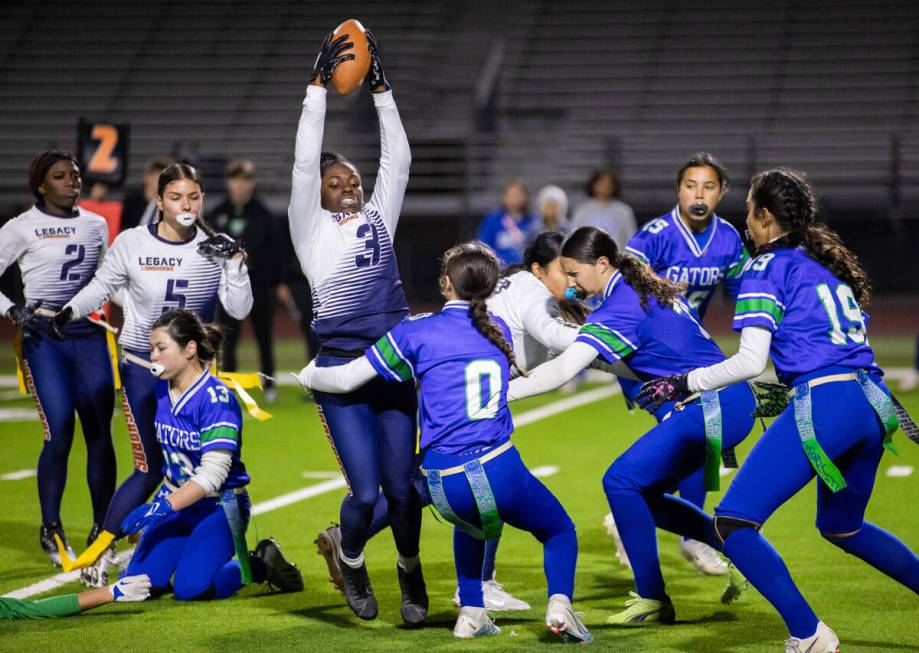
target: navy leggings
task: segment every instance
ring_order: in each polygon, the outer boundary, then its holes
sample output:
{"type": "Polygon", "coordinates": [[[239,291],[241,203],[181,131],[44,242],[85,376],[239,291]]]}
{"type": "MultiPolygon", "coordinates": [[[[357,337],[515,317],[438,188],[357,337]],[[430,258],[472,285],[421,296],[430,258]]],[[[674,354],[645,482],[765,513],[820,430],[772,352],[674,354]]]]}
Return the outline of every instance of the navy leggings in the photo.
{"type": "MultiPolygon", "coordinates": [[[[155,392],[157,380],[146,367],[125,361],[120,368],[123,388],[122,405],[131,444],[134,470],[121,484],[115,492],[105,516],[104,529],[119,537],[123,535],[120,526],[121,522],[132,509],[145,502],[157,488],[163,476],[163,454],[156,437],[154,421],[157,406],[155,392]]],[[[134,351],[134,355],[146,358],[148,354],[134,351]]]]}
{"type": "MultiPolygon", "coordinates": [[[[395,544],[399,554],[406,558],[418,556],[421,519],[420,501],[411,486],[417,434],[417,395],[413,382],[392,383],[376,378],[354,392],[343,394],[336,394],[314,391],[318,412],[348,485],[348,493],[341,506],[340,520],[342,536],[342,553],[350,558],[359,557],[366,543],[380,487],[386,496],[395,544]]],[[[351,359],[320,355],[316,358],[318,367],[328,367],[348,363],[351,359]]]]}
{"type": "Polygon", "coordinates": [[[73,440],[76,413],[79,417],[87,449],[87,478],[95,523],[101,522],[113,493],[116,479],[116,464],[111,432],[111,425],[114,406],[114,384],[111,360],[104,332],[100,328],[87,335],[72,336],[63,341],[56,341],[42,331],[22,337],[23,372],[27,388],[35,401],[44,432],[44,444],[38,461],[37,478],[43,523],[60,522],[60,510],[67,477],[67,463],[73,440]]]}

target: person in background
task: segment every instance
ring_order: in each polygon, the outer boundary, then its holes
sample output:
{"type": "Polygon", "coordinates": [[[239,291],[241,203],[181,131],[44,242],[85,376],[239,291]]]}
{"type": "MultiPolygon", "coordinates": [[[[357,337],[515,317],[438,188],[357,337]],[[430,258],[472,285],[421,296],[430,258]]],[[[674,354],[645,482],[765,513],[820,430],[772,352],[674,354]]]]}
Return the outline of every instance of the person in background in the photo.
{"type": "Polygon", "coordinates": [[[539,221],[539,232],[554,231],[566,234],[570,231],[571,227],[568,213],[569,204],[567,195],[563,189],[555,185],[546,185],[537,193],[536,204],[536,210],[539,221]]]}
{"type": "Polygon", "coordinates": [[[124,231],[137,226],[147,225],[157,220],[158,212],[156,200],[157,186],[160,174],[174,162],[170,158],[160,157],[148,162],[144,170],[142,188],[136,188],[127,191],[123,199],[120,226],[119,231],[124,231]]]}
{"type": "MultiPolygon", "coordinates": [[[[278,240],[275,216],[255,194],[256,174],[254,163],[242,159],[229,162],[225,171],[226,199],[207,216],[207,221],[219,231],[244,242],[249,256],[248,264],[254,300],[253,309],[249,314],[258,346],[261,372],[268,377],[274,377],[274,363],[272,331],[275,295],[285,273],[283,263],[279,264],[278,240]]],[[[238,370],[236,354],[242,323],[219,307],[216,320],[224,327],[225,341],[223,356],[223,369],[230,372],[238,370]]],[[[272,380],[266,379],[264,397],[267,404],[277,401],[277,391],[272,380]]]]}
{"type": "Polygon", "coordinates": [[[539,219],[528,211],[528,195],[526,187],[520,179],[512,179],[504,185],[500,207],[489,213],[484,217],[478,231],[477,239],[488,245],[495,251],[504,266],[522,262],[524,251],[528,243],[539,231],[539,219]]]}
{"type": "Polygon", "coordinates": [[[624,247],[637,230],[636,220],[633,211],[629,205],[619,199],[621,192],[621,187],[617,173],[610,168],[597,168],[592,174],[585,187],[589,199],[577,207],[574,213],[572,227],[593,226],[605,231],[615,240],[620,249],[624,247]]]}
{"type": "Polygon", "coordinates": [[[119,231],[123,212],[123,202],[109,198],[110,187],[106,184],[101,182],[95,182],[90,185],[90,197],[79,202],[80,207],[104,217],[108,225],[108,240],[110,244],[119,231]]]}

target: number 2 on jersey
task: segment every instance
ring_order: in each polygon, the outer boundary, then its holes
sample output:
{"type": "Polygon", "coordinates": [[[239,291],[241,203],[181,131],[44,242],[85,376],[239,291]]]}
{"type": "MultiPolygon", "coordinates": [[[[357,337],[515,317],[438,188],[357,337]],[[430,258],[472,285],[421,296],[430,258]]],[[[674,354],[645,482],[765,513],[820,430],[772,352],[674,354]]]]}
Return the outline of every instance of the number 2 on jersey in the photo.
{"type": "Polygon", "coordinates": [[[864,318],[851,289],[847,284],[839,284],[835,290],[835,297],[827,284],[823,283],[816,286],[818,297],[829,319],[831,327],[829,333],[831,341],[834,345],[846,345],[847,337],[857,344],[862,344],[867,342],[864,318]],[[845,332],[837,308],[841,308],[844,317],[850,324],[845,332]]]}
{"type": "Polygon", "coordinates": [[[62,266],[60,276],[60,280],[79,281],[81,277],[80,272],[71,272],[72,268],[82,263],[85,257],[85,246],[77,244],[68,244],[65,249],[65,256],[74,256],[69,260],[65,261],[62,266]]]}
{"type": "Polygon", "coordinates": [[[465,388],[467,417],[472,420],[492,419],[496,416],[500,400],[501,380],[501,367],[496,361],[486,359],[472,361],[465,366],[465,388]],[[488,390],[487,401],[483,404],[483,386],[487,383],[488,390]]]}

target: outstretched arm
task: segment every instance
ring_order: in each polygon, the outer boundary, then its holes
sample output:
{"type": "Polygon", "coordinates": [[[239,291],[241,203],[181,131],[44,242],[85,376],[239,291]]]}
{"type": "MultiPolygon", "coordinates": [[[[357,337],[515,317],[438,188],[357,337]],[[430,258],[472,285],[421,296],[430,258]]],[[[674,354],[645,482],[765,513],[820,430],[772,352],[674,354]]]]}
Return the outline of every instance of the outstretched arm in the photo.
{"type": "Polygon", "coordinates": [[[317,232],[316,226],[326,212],[321,207],[320,187],[321,183],[319,165],[326,107],[326,88],[316,85],[309,85],[307,89],[296,137],[295,158],[292,175],[291,199],[288,211],[289,227],[293,245],[302,267],[309,255],[317,232]]]}
{"type": "Polygon", "coordinates": [[[557,357],[541,365],[530,371],[527,377],[518,377],[510,382],[508,392],[508,402],[550,391],[559,387],[573,378],[579,372],[587,367],[598,355],[597,350],[589,345],[579,342],[575,342],[557,357]]]}
{"type": "Polygon", "coordinates": [[[693,392],[717,389],[754,378],[762,374],[767,365],[772,336],[771,330],[760,327],[746,327],[742,329],[739,351],[725,361],[708,367],[695,369],[687,374],[687,388],[693,392]]]}
{"type": "Polygon", "coordinates": [[[301,371],[296,377],[304,388],[332,393],[345,393],[353,391],[362,386],[377,376],[377,372],[365,355],[344,365],[320,368],[316,366],[315,360],[305,367],[301,371]]]}

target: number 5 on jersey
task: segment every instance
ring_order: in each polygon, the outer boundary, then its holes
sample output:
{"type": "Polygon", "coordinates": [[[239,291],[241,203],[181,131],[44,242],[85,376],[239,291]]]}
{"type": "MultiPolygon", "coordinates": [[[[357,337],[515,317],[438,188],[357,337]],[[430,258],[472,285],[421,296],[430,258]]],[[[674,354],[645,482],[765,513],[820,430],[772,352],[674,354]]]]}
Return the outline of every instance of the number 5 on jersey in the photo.
{"type": "Polygon", "coordinates": [[[496,361],[485,359],[473,361],[467,364],[465,370],[465,381],[467,417],[472,420],[494,419],[498,411],[501,393],[501,367],[496,361]],[[482,391],[487,386],[487,392],[482,391]],[[483,394],[486,399],[483,403],[483,394]]]}

